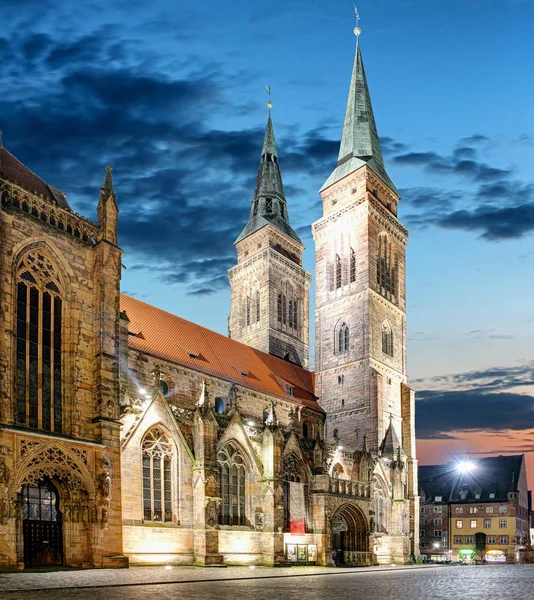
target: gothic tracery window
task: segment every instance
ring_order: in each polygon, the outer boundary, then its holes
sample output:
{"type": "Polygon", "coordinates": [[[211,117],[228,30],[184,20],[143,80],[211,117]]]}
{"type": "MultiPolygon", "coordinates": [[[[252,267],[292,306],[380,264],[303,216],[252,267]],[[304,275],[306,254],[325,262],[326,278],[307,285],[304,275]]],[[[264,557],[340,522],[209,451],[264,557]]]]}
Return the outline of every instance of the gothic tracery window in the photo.
{"type": "Polygon", "coordinates": [[[350,247],[350,282],[353,283],[356,281],[356,256],[355,252],[352,247],[351,249],[350,247]]]}
{"type": "Polygon", "coordinates": [[[338,328],[337,333],[336,348],[338,353],[345,352],[349,350],[350,340],[350,333],[349,328],[347,324],[343,322],[338,328]]]}
{"type": "Polygon", "coordinates": [[[340,255],[336,254],[335,261],[335,288],[337,289],[341,288],[342,284],[342,268],[340,255]]]}
{"type": "Polygon", "coordinates": [[[387,321],[382,324],[382,352],[392,357],[393,357],[393,333],[391,327],[387,321]]]}
{"type": "Polygon", "coordinates": [[[171,469],[173,453],[171,441],[160,427],[153,427],[145,436],[142,443],[143,496],[143,511],[145,520],[159,522],[172,522],[172,492],[171,469]]]}
{"type": "Polygon", "coordinates": [[[391,242],[386,234],[381,234],[378,239],[378,255],[376,261],[376,274],[378,290],[383,295],[388,298],[395,298],[397,294],[397,267],[395,263],[395,258],[391,242]]]}
{"type": "Polygon", "coordinates": [[[220,505],[219,520],[219,524],[224,525],[242,526],[246,524],[245,499],[245,479],[246,475],[245,462],[239,450],[230,442],[218,452],[217,458],[221,469],[220,478],[220,496],[222,500],[220,505]]]}
{"type": "Polygon", "coordinates": [[[62,432],[62,315],[63,305],[60,279],[52,263],[41,249],[27,253],[19,263],[16,275],[17,282],[16,361],[15,377],[16,419],[17,424],[57,432],[62,432]]]}

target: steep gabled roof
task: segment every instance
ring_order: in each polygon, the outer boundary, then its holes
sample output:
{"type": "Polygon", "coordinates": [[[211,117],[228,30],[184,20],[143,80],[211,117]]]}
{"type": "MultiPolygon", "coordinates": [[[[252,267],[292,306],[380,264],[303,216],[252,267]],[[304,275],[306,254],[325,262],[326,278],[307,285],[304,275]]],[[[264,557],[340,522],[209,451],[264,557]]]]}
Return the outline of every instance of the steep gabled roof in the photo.
{"type": "Polygon", "coordinates": [[[136,334],[129,336],[129,347],[133,349],[220,379],[228,381],[287,401],[305,405],[318,411],[323,412],[315,398],[313,373],[293,364],[255,349],[167,312],[128,296],[121,294],[121,311],[125,311],[130,321],[129,331],[136,334]],[[292,387],[292,395],[287,394],[285,384],[292,387]]]}
{"type": "Polygon", "coordinates": [[[18,185],[29,192],[43,196],[46,201],[50,203],[72,212],[64,193],[46,183],[15,157],[4,147],[0,143],[0,177],[18,185]]]}

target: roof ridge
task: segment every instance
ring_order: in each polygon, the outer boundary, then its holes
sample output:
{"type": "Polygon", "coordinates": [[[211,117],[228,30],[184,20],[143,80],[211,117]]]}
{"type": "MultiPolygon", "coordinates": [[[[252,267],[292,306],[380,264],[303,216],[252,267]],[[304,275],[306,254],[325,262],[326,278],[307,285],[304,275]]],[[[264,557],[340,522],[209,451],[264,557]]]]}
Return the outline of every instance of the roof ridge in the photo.
{"type": "MultiPolygon", "coordinates": [[[[189,323],[202,330],[202,333],[208,332],[217,336],[225,340],[229,340],[234,343],[249,349],[253,352],[269,358],[281,364],[288,365],[302,371],[309,373],[313,373],[313,372],[298,365],[287,361],[281,358],[262,351],[218,332],[210,329],[199,324],[179,316],[166,310],[153,305],[121,292],[121,296],[123,296],[150,308],[157,310],[169,316],[180,320],[184,322],[189,323]]],[[[301,380],[303,384],[305,383],[301,380]]]]}

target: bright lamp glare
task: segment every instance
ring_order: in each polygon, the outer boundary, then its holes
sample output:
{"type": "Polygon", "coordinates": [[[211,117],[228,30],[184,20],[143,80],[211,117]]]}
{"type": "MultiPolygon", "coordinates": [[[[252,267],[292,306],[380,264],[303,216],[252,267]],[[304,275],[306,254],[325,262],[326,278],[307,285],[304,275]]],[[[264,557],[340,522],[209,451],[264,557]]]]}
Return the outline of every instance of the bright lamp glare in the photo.
{"type": "Polygon", "coordinates": [[[473,462],[465,460],[466,461],[461,461],[457,463],[456,470],[460,472],[461,473],[469,473],[475,470],[476,466],[473,462]]]}

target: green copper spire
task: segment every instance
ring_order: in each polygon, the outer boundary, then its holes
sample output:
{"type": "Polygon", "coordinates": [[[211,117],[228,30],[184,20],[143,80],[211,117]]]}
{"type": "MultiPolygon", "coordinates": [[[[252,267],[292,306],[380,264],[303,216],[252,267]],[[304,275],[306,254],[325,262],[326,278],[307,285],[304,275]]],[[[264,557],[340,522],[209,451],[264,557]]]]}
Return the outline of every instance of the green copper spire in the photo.
{"type": "MultiPolygon", "coordinates": [[[[350,87],[337,166],[321,189],[324,189],[366,164],[375,171],[394,192],[398,193],[385,169],[364,68],[359,43],[357,44],[350,87]]],[[[357,27],[355,31],[357,39],[361,30],[357,27]]]]}
{"type": "Polygon", "coordinates": [[[289,221],[287,206],[278,159],[272,122],[270,114],[271,103],[269,102],[269,114],[254,193],[252,200],[249,221],[235,242],[237,243],[265,226],[270,224],[301,244],[301,240],[291,227],[289,221]]]}

